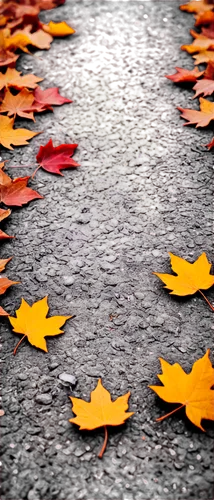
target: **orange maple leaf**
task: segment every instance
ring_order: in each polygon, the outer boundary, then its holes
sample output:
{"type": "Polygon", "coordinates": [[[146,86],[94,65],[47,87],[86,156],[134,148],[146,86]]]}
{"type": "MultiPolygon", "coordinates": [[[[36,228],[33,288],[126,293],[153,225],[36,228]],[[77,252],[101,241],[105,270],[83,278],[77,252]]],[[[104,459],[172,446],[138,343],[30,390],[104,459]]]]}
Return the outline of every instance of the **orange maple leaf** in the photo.
{"type": "Polygon", "coordinates": [[[211,121],[214,120],[214,103],[211,102],[201,97],[200,99],[199,97],[200,107],[200,111],[187,108],[183,108],[179,107],[177,109],[182,112],[181,117],[188,121],[188,123],[183,124],[186,125],[191,125],[195,124],[197,129],[197,127],[203,127],[208,126],[211,121]]]}
{"type": "Polygon", "coordinates": [[[193,54],[199,52],[208,51],[210,48],[210,51],[214,50],[214,39],[205,37],[206,36],[200,35],[200,38],[199,36],[191,43],[193,44],[183,45],[181,46],[181,50],[187,51],[189,54],[193,54]]]}
{"type": "MultiPolygon", "coordinates": [[[[6,218],[11,214],[11,210],[9,209],[0,209],[0,222],[6,218]]],[[[8,235],[0,229],[0,240],[3,239],[9,239],[14,238],[14,236],[10,236],[8,235]]]]}
{"type": "Polygon", "coordinates": [[[23,335],[14,350],[14,356],[20,344],[27,336],[29,342],[34,346],[47,352],[47,345],[44,337],[58,335],[64,333],[60,328],[66,321],[75,316],[55,316],[48,318],[46,317],[48,313],[49,309],[46,296],[43,299],[36,302],[31,306],[23,299],[22,300],[20,308],[16,312],[16,318],[9,316],[9,320],[13,328],[13,331],[23,335]]]}
{"type": "Polygon", "coordinates": [[[16,95],[12,94],[8,88],[6,91],[2,102],[0,105],[0,113],[5,113],[6,111],[8,117],[14,116],[15,118],[17,114],[19,117],[31,119],[35,121],[34,115],[32,111],[27,111],[31,108],[34,101],[34,93],[25,88],[16,95]]]}
{"type": "Polygon", "coordinates": [[[197,66],[192,70],[188,70],[183,68],[177,67],[175,67],[177,73],[176,73],[172,75],[166,75],[166,77],[176,83],[189,83],[196,82],[199,77],[203,75],[204,71],[199,71],[197,66]]]}
{"type": "MultiPolygon", "coordinates": [[[[15,284],[18,284],[19,282],[9,280],[7,277],[0,277],[0,293],[1,295],[4,294],[9,287],[15,284]]],[[[7,264],[12,258],[11,256],[10,258],[6,259],[1,259],[0,262],[0,272],[2,272],[7,264]]],[[[8,314],[1,306],[0,309],[0,316],[8,316],[8,314]]]]}
{"type": "Polygon", "coordinates": [[[207,11],[210,10],[211,6],[206,0],[191,0],[189,3],[181,5],[180,8],[182,11],[186,11],[186,12],[199,14],[207,11]]]}
{"type": "Polygon", "coordinates": [[[201,94],[205,95],[204,96],[208,95],[212,95],[214,91],[214,62],[209,62],[209,63],[204,73],[203,79],[200,80],[196,82],[195,86],[193,88],[196,92],[193,98],[193,99],[197,97],[201,94]]]}
{"type": "Polygon", "coordinates": [[[213,147],[214,149],[214,136],[210,143],[206,145],[210,151],[213,147]]]}
{"type": "Polygon", "coordinates": [[[214,386],[214,370],[210,361],[209,356],[210,350],[208,349],[205,355],[194,363],[191,371],[188,375],[178,363],[171,365],[163,359],[159,357],[163,374],[157,375],[164,386],[149,386],[160,398],[169,403],[180,403],[180,406],[166,415],[157,419],[159,422],[174,413],[183,407],[185,407],[186,415],[192,423],[204,431],[200,421],[203,419],[214,420],[214,390],[210,389],[214,386]]]}
{"type": "Polygon", "coordinates": [[[28,74],[23,76],[21,76],[21,72],[18,72],[16,69],[12,68],[8,68],[5,74],[1,73],[0,74],[0,90],[5,87],[13,87],[17,89],[28,88],[35,89],[37,86],[38,82],[42,81],[43,79],[32,74],[28,74]]]}
{"type": "Polygon", "coordinates": [[[30,178],[29,176],[21,178],[11,179],[3,170],[4,166],[4,162],[0,164],[0,202],[2,202],[6,205],[11,206],[21,206],[35,199],[42,199],[43,197],[37,192],[26,186],[30,178]]]}
{"type": "Polygon", "coordinates": [[[51,44],[53,40],[53,38],[50,34],[45,32],[41,29],[40,29],[33,33],[31,33],[32,26],[28,25],[22,30],[18,30],[15,32],[13,36],[22,37],[26,37],[28,40],[25,45],[23,44],[22,43],[21,49],[26,52],[29,52],[27,48],[26,47],[27,45],[31,45],[36,47],[40,49],[50,49],[51,44]]]}
{"type": "Polygon", "coordinates": [[[81,431],[82,429],[91,430],[96,429],[100,427],[104,427],[105,435],[103,446],[98,456],[101,459],[106,448],[108,437],[107,426],[117,426],[122,424],[135,413],[133,412],[126,413],[128,407],[128,400],[131,392],[117,398],[114,402],[112,402],[110,393],[103,387],[101,379],[99,379],[97,386],[91,393],[91,399],[89,403],[81,399],[73,397],[70,397],[73,405],[72,410],[76,417],[69,420],[70,422],[79,426],[81,431]]]}
{"type": "Polygon", "coordinates": [[[10,118],[6,116],[0,116],[0,144],[6,148],[11,150],[14,148],[10,145],[12,144],[16,146],[25,145],[29,144],[28,143],[27,141],[39,134],[41,132],[33,132],[27,129],[13,129],[14,122],[14,118],[10,118]]]}
{"type": "Polygon", "coordinates": [[[206,50],[202,51],[197,54],[193,55],[193,57],[195,60],[195,64],[198,65],[204,63],[209,63],[210,61],[214,61],[214,51],[209,50],[206,50]]]}

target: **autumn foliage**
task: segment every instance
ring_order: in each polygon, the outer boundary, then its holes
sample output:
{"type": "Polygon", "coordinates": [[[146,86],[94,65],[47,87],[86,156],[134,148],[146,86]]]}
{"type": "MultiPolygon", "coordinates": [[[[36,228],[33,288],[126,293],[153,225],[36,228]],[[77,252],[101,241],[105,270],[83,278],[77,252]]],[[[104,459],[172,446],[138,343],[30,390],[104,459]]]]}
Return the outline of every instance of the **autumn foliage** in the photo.
{"type": "MultiPolygon", "coordinates": [[[[204,0],[190,0],[189,3],[180,6],[180,10],[194,14],[196,30],[190,30],[193,40],[191,44],[183,44],[180,49],[185,51],[192,56],[196,65],[195,69],[189,70],[184,68],[176,67],[176,73],[172,75],[166,75],[166,77],[176,83],[192,85],[193,91],[195,91],[194,99],[199,97],[199,102],[200,110],[178,107],[178,110],[181,111],[181,117],[187,121],[186,125],[194,125],[197,127],[206,127],[214,122],[214,102],[203,98],[214,95],[214,5],[212,1],[204,0]]],[[[210,151],[214,147],[214,136],[207,146],[210,151]]]]}

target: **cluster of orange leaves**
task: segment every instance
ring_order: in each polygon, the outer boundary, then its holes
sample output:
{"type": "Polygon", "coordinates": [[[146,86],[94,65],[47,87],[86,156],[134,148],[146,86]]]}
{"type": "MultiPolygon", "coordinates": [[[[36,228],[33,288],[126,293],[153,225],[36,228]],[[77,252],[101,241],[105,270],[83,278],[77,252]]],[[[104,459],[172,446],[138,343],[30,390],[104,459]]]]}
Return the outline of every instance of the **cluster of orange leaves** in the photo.
{"type": "MultiPolygon", "coordinates": [[[[42,90],[37,84],[44,79],[32,74],[23,75],[14,67],[22,51],[31,55],[31,50],[40,49],[49,49],[54,37],[63,37],[76,32],[64,21],[57,23],[51,21],[47,24],[42,23],[39,18],[40,10],[51,9],[65,2],[62,0],[21,0],[17,2],[13,0],[5,0],[0,6],[0,145],[11,150],[14,146],[27,145],[29,140],[39,133],[22,128],[14,128],[14,123],[17,116],[35,121],[34,113],[42,112],[47,110],[53,111],[52,106],[72,102],[71,100],[63,97],[59,94],[58,88],[53,88],[42,90]]],[[[4,205],[0,210],[0,222],[7,218],[12,212],[8,207],[15,206],[21,206],[37,198],[43,198],[40,194],[27,186],[30,176],[12,179],[4,172],[4,161],[0,165],[0,202],[4,205]]],[[[10,286],[17,283],[6,278],[0,278],[0,294],[4,293],[10,286]]],[[[0,240],[6,240],[13,237],[0,230],[0,240]]],[[[0,271],[4,270],[9,259],[0,260],[0,271]]],[[[1,316],[8,315],[1,306],[0,311],[1,316]]],[[[71,160],[72,164],[78,165],[71,160]]]]}
{"type": "MultiPolygon", "coordinates": [[[[183,125],[196,125],[196,127],[207,127],[214,119],[214,102],[204,98],[205,97],[214,95],[214,5],[212,0],[192,0],[188,3],[180,6],[181,10],[189,13],[193,13],[195,18],[195,30],[191,29],[190,33],[194,39],[191,44],[182,45],[181,49],[192,55],[196,67],[192,70],[176,67],[176,73],[172,75],[167,75],[166,77],[176,83],[181,84],[191,85],[195,93],[192,99],[199,98],[199,102],[200,110],[178,107],[178,110],[182,112],[181,117],[188,121],[183,125]],[[199,69],[197,65],[202,65],[199,69]]],[[[214,137],[207,146],[210,151],[214,147],[214,137]]]]}

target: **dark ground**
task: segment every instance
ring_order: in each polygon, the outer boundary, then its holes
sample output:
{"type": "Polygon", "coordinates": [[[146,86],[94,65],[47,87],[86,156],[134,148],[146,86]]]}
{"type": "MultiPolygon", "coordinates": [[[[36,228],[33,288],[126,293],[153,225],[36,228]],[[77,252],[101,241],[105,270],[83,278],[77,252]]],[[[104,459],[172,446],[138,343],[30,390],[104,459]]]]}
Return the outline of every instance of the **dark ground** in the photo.
{"type": "MultiPolygon", "coordinates": [[[[20,210],[14,210],[4,229],[10,234],[16,234],[16,239],[3,245],[2,257],[15,256],[7,268],[7,277],[23,282],[12,289],[3,297],[2,306],[12,313],[19,307],[21,296],[32,302],[48,294],[51,314],[76,314],[76,319],[67,323],[64,335],[47,340],[49,351],[47,355],[24,342],[14,358],[12,352],[19,337],[11,332],[7,319],[2,326],[3,391],[2,406],[6,414],[2,419],[1,437],[3,470],[1,478],[2,500],[114,500],[211,500],[213,496],[213,427],[206,423],[207,433],[203,433],[189,422],[181,412],[160,423],[155,423],[155,418],[171,410],[146,387],[157,382],[156,374],[160,372],[158,357],[162,356],[171,363],[178,362],[189,372],[194,361],[203,355],[208,347],[212,347],[213,331],[213,316],[206,303],[198,296],[180,300],[170,297],[152,271],[166,272],[170,271],[168,250],[194,262],[203,250],[212,260],[212,211],[211,174],[214,156],[201,146],[212,138],[211,132],[184,127],[175,106],[197,107],[198,102],[192,101],[192,92],[179,88],[163,77],[177,65],[191,68],[191,57],[179,50],[180,45],[191,40],[188,31],[193,25],[193,17],[179,11],[177,1],[88,1],[68,2],[65,6],[43,14],[43,19],[66,20],[78,31],[74,37],[54,41],[50,51],[38,52],[36,58],[27,55],[20,58],[18,68],[45,77],[44,87],[59,86],[62,94],[73,99],[74,103],[54,109],[54,114],[37,115],[36,125],[28,121],[16,122],[34,130],[44,130],[43,134],[32,140],[29,146],[2,152],[2,159],[11,159],[10,164],[33,164],[40,145],[52,138],[56,145],[67,141],[80,143],[75,158],[82,166],[75,171],[66,171],[64,179],[39,171],[32,186],[46,197],[20,210]],[[136,412],[123,428],[112,431],[103,461],[96,458],[103,440],[103,430],[83,434],[67,421],[72,415],[68,394],[87,399],[99,376],[114,398],[131,390],[130,409],[136,412]],[[75,375],[78,383],[73,391],[60,383],[58,376],[64,372],[75,375]],[[118,315],[111,322],[110,315],[118,315]]],[[[7,170],[15,176],[32,174],[33,168],[7,170]]],[[[213,290],[206,294],[212,301],[213,290]]]]}

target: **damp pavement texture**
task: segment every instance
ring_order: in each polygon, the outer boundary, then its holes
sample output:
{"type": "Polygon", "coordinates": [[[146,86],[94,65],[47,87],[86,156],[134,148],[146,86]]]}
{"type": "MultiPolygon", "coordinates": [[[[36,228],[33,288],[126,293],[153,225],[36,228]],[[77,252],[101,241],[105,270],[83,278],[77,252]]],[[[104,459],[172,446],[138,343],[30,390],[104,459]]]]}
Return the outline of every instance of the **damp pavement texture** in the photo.
{"type": "MultiPolygon", "coordinates": [[[[2,152],[2,158],[10,160],[10,165],[33,165],[40,145],[52,138],[55,143],[79,143],[75,158],[82,166],[58,178],[40,170],[31,185],[45,197],[22,209],[14,210],[5,227],[8,233],[16,235],[16,239],[2,245],[2,257],[14,256],[7,268],[7,277],[22,281],[2,298],[2,306],[14,313],[23,297],[32,303],[48,294],[51,314],[76,314],[76,318],[67,322],[64,335],[47,339],[49,353],[45,353],[23,342],[14,358],[12,352],[20,336],[12,333],[7,320],[2,325],[2,371],[3,391],[2,406],[6,414],[1,420],[1,438],[3,471],[1,475],[2,500],[115,500],[213,500],[213,426],[206,421],[207,432],[203,433],[189,422],[182,411],[157,424],[155,419],[173,408],[160,401],[147,386],[159,382],[155,374],[160,373],[159,355],[172,363],[179,362],[188,373],[193,363],[213,344],[213,313],[199,295],[180,300],[168,294],[151,271],[170,272],[168,250],[193,262],[204,250],[212,260],[212,177],[213,155],[203,147],[212,137],[212,132],[183,126],[176,106],[197,108],[199,101],[191,101],[192,92],[180,88],[164,78],[165,74],[173,73],[174,66],[192,67],[191,57],[179,50],[181,44],[190,41],[189,29],[193,26],[193,17],[181,12],[177,1],[93,1],[67,2],[65,6],[42,14],[42,19],[56,21],[64,19],[76,29],[77,35],[66,39],[55,40],[50,50],[36,53],[37,57],[21,56],[17,68],[44,77],[43,87],[59,86],[63,96],[73,99],[73,103],[54,109],[54,114],[37,115],[35,124],[22,120],[16,124],[43,131],[28,146],[2,152]],[[83,433],[67,421],[72,417],[70,395],[88,399],[100,376],[113,399],[131,390],[130,409],[136,414],[122,427],[111,430],[107,449],[101,461],[97,456],[103,441],[103,429],[83,433]],[[58,378],[64,373],[73,375],[78,383],[68,385],[58,378]]],[[[8,171],[15,176],[32,174],[31,167],[8,171]]],[[[211,301],[214,295],[211,289],[206,294],[211,301]]]]}

